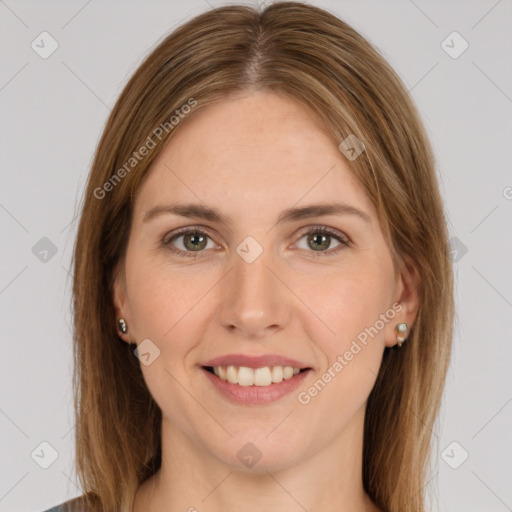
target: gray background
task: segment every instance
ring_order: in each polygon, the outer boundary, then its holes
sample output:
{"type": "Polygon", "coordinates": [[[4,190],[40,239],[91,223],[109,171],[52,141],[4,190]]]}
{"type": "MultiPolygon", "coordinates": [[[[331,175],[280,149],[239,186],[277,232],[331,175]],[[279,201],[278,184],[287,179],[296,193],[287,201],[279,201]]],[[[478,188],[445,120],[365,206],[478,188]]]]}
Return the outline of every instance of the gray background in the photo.
{"type": "MultiPolygon", "coordinates": [[[[0,245],[1,378],[0,427],[0,511],[40,511],[80,494],[73,468],[74,447],[71,386],[72,368],[69,267],[75,229],[73,220],[94,151],[110,109],[126,81],[151,48],[181,22],[206,9],[224,4],[220,0],[154,1],[0,1],[1,74],[0,79],[1,132],[0,245]],[[30,45],[46,30],[60,45],[53,54],[44,60],[30,45]],[[40,466],[51,463],[52,450],[41,442],[48,442],[59,456],[46,470],[40,466]]],[[[512,317],[512,167],[509,156],[512,130],[512,0],[451,1],[401,0],[381,2],[375,1],[316,1],[311,3],[330,9],[351,24],[379,48],[405,82],[424,119],[438,159],[443,198],[446,202],[454,250],[458,312],[453,356],[440,420],[434,431],[435,456],[428,490],[435,490],[431,511],[497,512],[512,510],[511,462],[512,456],[512,383],[510,368],[512,349],[509,321],[512,317]],[[464,42],[451,35],[456,30],[470,46],[455,59],[444,50],[459,53],[464,42]]]]}

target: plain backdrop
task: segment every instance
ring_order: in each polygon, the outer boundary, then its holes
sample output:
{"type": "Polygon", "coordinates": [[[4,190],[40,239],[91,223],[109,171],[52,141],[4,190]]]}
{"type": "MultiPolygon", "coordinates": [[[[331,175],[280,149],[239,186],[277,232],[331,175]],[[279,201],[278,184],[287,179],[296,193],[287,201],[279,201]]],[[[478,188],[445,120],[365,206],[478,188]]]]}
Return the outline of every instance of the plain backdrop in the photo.
{"type": "MultiPolygon", "coordinates": [[[[70,260],[76,225],[73,220],[95,149],[108,114],[125,83],[147,53],[177,25],[212,6],[224,5],[221,0],[154,1],[42,1],[0,0],[1,73],[0,78],[0,153],[1,171],[0,204],[1,245],[0,286],[1,341],[0,454],[0,510],[14,512],[41,511],[81,493],[74,470],[74,436],[71,393],[72,359],[70,299],[70,260]]],[[[435,0],[347,1],[314,0],[310,3],[329,9],[349,23],[376,45],[402,78],[418,106],[436,152],[442,195],[446,203],[456,276],[457,319],[453,355],[440,419],[433,433],[434,449],[431,477],[425,491],[432,494],[430,510],[456,512],[501,512],[512,510],[512,383],[511,372],[512,350],[510,321],[512,317],[512,166],[510,157],[512,122],[512,0],[446,1],[435,0]]]]}

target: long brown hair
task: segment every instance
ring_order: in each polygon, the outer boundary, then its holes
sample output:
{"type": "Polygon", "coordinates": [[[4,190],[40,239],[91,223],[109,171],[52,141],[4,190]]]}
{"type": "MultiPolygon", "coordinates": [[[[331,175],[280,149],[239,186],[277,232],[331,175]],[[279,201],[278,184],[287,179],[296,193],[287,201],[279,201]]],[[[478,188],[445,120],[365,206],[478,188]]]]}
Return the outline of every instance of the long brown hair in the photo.
{"type": "Polygon", "coordinates": [[[420,117],[401,80],[376,49],[353,28],[328,11],[300,2],[277,2],[259,11],[251,7],[234,5],[212,9],[188,21],[165,38],[140,65],[123,90],[106,123],[87,182],[73,255],[74,385],[76,433],[76,468],[89,510],[130,512],[137,487],[161,467],[161,412],[146,387],[134,348],[118,337],[112,295],[113,272],[125,255],[135,193],[155,158],[186,117],[211,103],[223,101],[229,94],[264,90],[283,94],[312,109],[336,145],[353,133],[367,148],[357,159],[347,162],[376,208],[398,270],[409,260],[417,267],[420,277],[418,314],[409,338],[401,349],[386,349],[376,383],[368,399],[364,431],[363,486],[374,502],[386,512],[425,511],[423,492],[430,454],[431,432],[439,410],[451,349],[454,308],[452,268],[447,249],[447,227],[436,175],[434,156],[420,117]]]}

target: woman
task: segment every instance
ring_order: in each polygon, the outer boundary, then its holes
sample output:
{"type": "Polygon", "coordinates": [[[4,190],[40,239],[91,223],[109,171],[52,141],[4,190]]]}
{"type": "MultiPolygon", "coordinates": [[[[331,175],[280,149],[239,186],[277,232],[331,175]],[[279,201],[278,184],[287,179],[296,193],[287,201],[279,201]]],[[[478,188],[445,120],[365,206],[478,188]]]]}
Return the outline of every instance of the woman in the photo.
{"type": "Polygon", "coordinates": [[[76,463],[84,495],[51,510],[154,511],[306,510],[311,511],[423,511],[432,427],[438,413],[451,348],[453,313],[452,269],[447,250],[447,231],[431,147],[417,112],[399,78],[376,49],[350,26],[323,9],[296,2],[279,2],[259,12],[245,5],[214,8],[179,27],[148,56],[127,84],[111,114],[98,147],[86,189],[74,253],[76,463]]]}

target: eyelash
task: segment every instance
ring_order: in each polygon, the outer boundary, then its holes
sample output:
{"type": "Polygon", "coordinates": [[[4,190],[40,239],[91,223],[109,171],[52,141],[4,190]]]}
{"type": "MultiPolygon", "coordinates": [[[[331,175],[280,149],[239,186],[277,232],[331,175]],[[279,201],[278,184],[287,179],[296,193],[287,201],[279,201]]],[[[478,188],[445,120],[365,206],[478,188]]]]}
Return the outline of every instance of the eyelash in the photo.
{"type": "MultiPolygon", "coordinates": [[[[313,253],[313,258],[318,258],[327,257],[336,254],[341,250],[352,245],[351,241],[349,239],[339,235],[338,232],[326,226],[321,226],[317,227],[312,227],[307,231],[303,232],[299,238],[299,240],[305,236],[315,234],[326,235],[335,239],[341,244],[333,250],[323,251],[307,251],[313,253]]],[[[180,256],[195,258],[200,257],[199,254],[205,250],[195,251],[183,251],[175,247],[171,242],[183,235],[192,234],[197,234],[211,239],[208,233],[199,228],[187,227],[165,236],[162,241],[162,246],[163,246],[172,252],[180,256]]]]}

